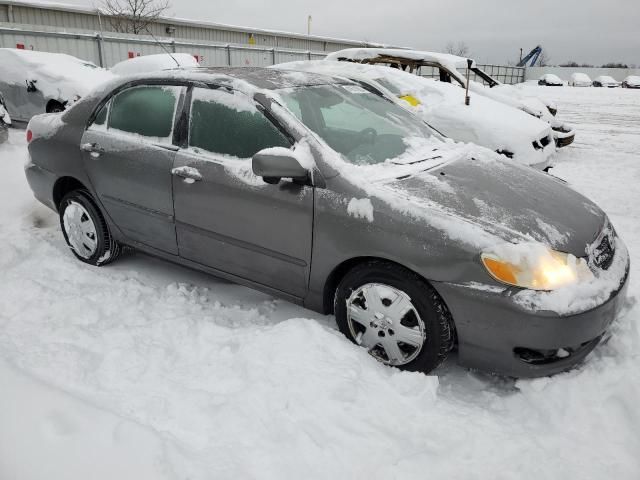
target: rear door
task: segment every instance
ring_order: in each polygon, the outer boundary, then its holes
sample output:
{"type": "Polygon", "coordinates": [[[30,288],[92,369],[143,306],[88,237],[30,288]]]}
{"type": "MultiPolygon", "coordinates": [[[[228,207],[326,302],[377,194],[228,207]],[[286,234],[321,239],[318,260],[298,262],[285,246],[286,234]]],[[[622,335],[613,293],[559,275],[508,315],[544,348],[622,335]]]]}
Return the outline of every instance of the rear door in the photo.
{"type": "Polygon", "coordinates": [[[190,260],[301,298],[306,293],[311,255],[313,212],[313,187],[285,180],[276,185],[268,184],[252,173],[251,157],[261,149],[272,147],[292,148],[292,142],[258,107],[251,98],[241,93],[222,89],[194,88],[188,106],[190,113],[190,125],[188,137],[176,156],[173,181],[176,226],[180,256],[190,260]]]}
{"type": "Polygon", "coordinates": [[[137,85],[119,92],[104,105],[84,134],[81,147],[89,176],[101,202],[109,215],[130,241],[150,246],[171,254],[177,254],[173,209],[171,170],[173,166],[177,147],[173,145],[175,114],[184,99],[185,87],[172,85],[137,85]]]}

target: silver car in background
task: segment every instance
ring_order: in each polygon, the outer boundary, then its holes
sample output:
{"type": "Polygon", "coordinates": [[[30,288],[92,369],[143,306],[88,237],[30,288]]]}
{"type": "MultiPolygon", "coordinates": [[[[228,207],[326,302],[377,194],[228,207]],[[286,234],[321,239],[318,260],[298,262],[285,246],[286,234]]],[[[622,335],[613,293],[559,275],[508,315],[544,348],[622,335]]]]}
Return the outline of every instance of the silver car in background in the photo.
{"type": "Polygon", "coordinates": [[[70,55],[0,47],[0,91],[4,96],[6,107],[13,120],[20,122],[28,122],[32,116],[43,113],[60,112],[89,92],[93,87],[111,79],[113,75],[106,70],[70,55]]]}
{"type": "Polygon", "coordinates": [[[198,69],[117,79],[76,103],[66,113],[35,116],[28,126],[30,160],[26,168],[26,177],[37,199],[59,213],[62,233],[75,258],[95,267],[115,261],[124,245],[276,295],[324,314],[334,313],[340,332],[382,363],[409,370],[430,372],[455,348],[460,364],[513,376],[538,376],[563,371],[581,362],[600,341],[623,303],[629,268],[628,251],[601,209],[558,179],[501,157],[486,149],[445,140],[408,111],[346,79],[260,68],[198,69]]]}

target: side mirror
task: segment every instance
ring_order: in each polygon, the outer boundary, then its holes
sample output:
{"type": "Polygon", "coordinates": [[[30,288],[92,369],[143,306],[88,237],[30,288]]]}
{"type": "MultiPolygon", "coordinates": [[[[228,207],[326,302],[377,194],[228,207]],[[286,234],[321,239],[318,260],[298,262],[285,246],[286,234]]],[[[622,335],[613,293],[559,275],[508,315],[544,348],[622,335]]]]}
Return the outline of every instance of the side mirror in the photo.
{"type": "Polygon", "coordinates": [[[273,184],[277,184],[282,178],[291,178],[295,180],[305,181],[308,177],[308,170],[304,168],[294,156],[291,150],[281,147],[275,147],[262,150],[256,153],[252,159],[252,169],[255,175],[262,177],[265,182],[273,184]]]}

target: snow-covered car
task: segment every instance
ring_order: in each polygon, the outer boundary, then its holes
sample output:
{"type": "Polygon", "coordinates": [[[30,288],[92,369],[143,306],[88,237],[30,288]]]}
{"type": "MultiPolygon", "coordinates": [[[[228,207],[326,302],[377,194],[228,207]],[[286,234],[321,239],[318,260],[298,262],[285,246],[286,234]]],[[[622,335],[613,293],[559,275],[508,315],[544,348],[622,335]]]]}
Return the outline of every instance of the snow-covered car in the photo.
{"type": "Polygon", "coordinates": [[[0,48],[0,91],[4,95],[7,109],[14,121],[27,122],[33,115],[44,113],[61,112],[96,86],[110,79],[114,76],[106,70],[88,62],[69,55],[18,49],[0,48]]]}
{"type": "Polygon", "coordinates": [[[575,87],[591,87],[593,83],[591,79],[588,75],[584,73],[576,72],[571,75],[569,85],[575,87]]]}
{"type": "Polygon", "coordinates": [[[464,92],[456,86],[417,76],[401,70],[381,65],[370,65],[346,62],[315,60],[293,62],[277,65],[271,68],[310,72],[347,78],[360,84],[368,90],[381,95],[418,115],[431,126],[448,137],[458,141],[474,143],[488,148],[523,164],[545,170],[550,164],[550,158],[556,150],[551,129],[547,123],[489,98],[476,95],[469,105],[465,105],[464,92]]]}
{"type": "Polygon", "coordinates": [[[255,68],[170,70],[133,78],[121,77],[81,100],[61,115],[38,115],[27,125],[29,159],[24,172],[36,198],[59,213],[62,234],[75,258],[96,267],[116,260],[121,244],[276,295],[320,312],[333,313],[341,332],[379,361],[408,370],[431,371],[456,347],[460,364],[514,376],[539,376],[564,371],[582,361],[601,341],[624,302],[630,254],[603,211],[559,179],[504,158],[482,147],[445,140],[414,114],[348,80],[307,73],[255,68]]]}
{"type": "Polygon", "coordinates": [[[545,86],[564,86],[564,81],[554,74],[548,73],[541,76],[538,81],[538,85],[545,86]]]}
{"type": "Polygon", "coordinates": [[[640,87],[640,76],[631,75],[626,77],[622,83],[622,88],[639,89],[640,87]]]}
{"type": "Polygon", "coordinates": [[[329,60],[348,61],[361,63],[380,64],[390,66],[396,66],[422,76],[422,67],[430,68],[437,71],[437,79],[443,82],[456,84],[463,88],[467,86],[466,73],[468,69],[470,74],[482,82],[471,80],[469,84],[469,90],[475,93],[524,111],[549,123],[553,130],[557,147],[563,147],[571,144],[575,138],[575,131],[571,126],[555,118],[557,107],[555,103],[542,97],[532,96],[530,92],[516,86],[503,84],[479,68],[474,60],[449,54],[411,50],[382,48],[350,48],[331,53],[324,59],[329,60]]]}
{"type": "Polygon", "coordinates": [[[191,68],[198,67],[199,63],[193,55],[182,53],[163,53],[136,57],[119,62],[109,69],[114,75],[131,75],[147,73],[168,69],[183,68],[191,68]]]}
{"type": "Polygon", "coordinates": [[[598,87],[615,88],[620,86],[620,83],[610,76],[606,75],[602,75],[595,78],[593,82],[593,87],[598,87]]]}
{"type": "Polygon", "coordinates": [[[11,119],[5,105],[4,98],[0,92],[0,143],[5,142],[8,138],[8,129],[11,124],[11,119]]]}

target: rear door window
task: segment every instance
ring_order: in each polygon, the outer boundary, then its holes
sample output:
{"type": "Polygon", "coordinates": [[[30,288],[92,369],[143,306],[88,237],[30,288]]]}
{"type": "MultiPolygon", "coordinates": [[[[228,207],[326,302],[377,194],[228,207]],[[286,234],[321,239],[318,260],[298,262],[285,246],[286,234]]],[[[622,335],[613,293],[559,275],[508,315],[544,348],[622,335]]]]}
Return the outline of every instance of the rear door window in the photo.
{"type": "MultiPolygon", "coordinates": [[[[175,113],[183,87],[156,85],[146,85],[131,88],[123,91],[114,96],[110,103],[108,114],[108,127],[109,131],[119,132],[147,138],[159,143],[172,143],[175,113]]],[[[102,111],[98,113],[96,121],[101,120],[102,111]]]]}
{"type": "Polygon", "coordinates": [[[263,149],[273,147],[281,147],[290,148],[291,144],[287,138],[256,106],[252,99],[241,93],[218,89],[194,88],[192,97],[189,139],[189,147],[197,152],[204,151],[239,159],[251,158],[254,154],[263,149]]]}

